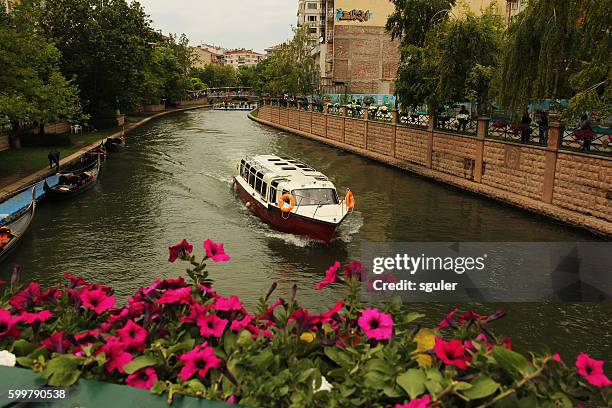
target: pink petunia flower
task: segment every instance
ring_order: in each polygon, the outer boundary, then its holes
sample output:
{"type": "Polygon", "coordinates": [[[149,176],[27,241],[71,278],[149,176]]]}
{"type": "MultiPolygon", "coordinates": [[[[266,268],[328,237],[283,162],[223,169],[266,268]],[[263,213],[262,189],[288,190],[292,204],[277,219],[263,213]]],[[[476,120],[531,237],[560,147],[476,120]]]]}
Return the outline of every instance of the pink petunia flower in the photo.
{"type": "Polygon", "coordinates": [[[79,297],[82,304],[85,308],[92,310],[98,314],[104,313],[106,311],[114,307],[116,300],[114,296],[107,293],[107,291],[101,288],[90,289],[86,288],[79,293],[79,297]]]}
{"type": "Polygon", "coordinates": [[[552,357],[553,360],[561,364],[563,364],[561,357],[559,353],[555,353],[552,357]]]}
{"type": "Polygon", "coordinates": [[[215,262],[225,262],[230,261],[230,256],[225,253],[224,248],[222,243],[218,244],[209,239],[204,242],[204,248],[206,251],[206,256],[215,262]]]}
{"type": "Polygon", "coordinates": [[[191,303],[192,299],[191,294],[191,287],[186,287],[177,289],[170,290],[166,290],[161,297],[157,302],[159,304],[175,304],[173,303],[187,304],[191,303]]]}
{"type": "Polygon", "coordinates": [[[451,340],[448,342],[437,336],[434,348],[436,355],[441,361],[447,365],[453,365],[457,367],[461,370],[467,370],[469,361],[471,363],[471,358],[464,347],[464,346],[460,340],[451,340]]]}
{"type": "Polygon", "coordinates": [[[608,387],[612,385],[612,383],[605,374],[603,370],[604,360],[596,360],[590,357],[586,353],[582,353],[577,356],[576,365],[579,374],[587,380],[592,385],[599,388],[608,387]]]}
{"type": "Polygon", "coordinates": [[[37,300],[42,294],[40,286],[37,282],[31,282],[26,288],[16,294],[11,298],[9,302],[11,306],[18,310],[23,310],[31,306],[35,305],[37,300]]]}
{"type": "Polygon", "coordinates": [[[220,368],[223,361],[214,355],[214,349],[208,346],[206,342],[195,347],[191,352],[182,355],[178,358],[185,363],[179,374],[179,378],[183,381],[187,381],[193,377],[196,373],[201,378],[205,378],[206,375],[211,368],[220,368]]]}
{"type": "Polygon", "coordinates": [[[325,277],[322,281],[316,284],[315,288],[319,290],[324,288],[337,281],[337,272],[341,265],[340,262],[336,261],[331,267],[326,270],[325,277]]]}
{"type": "Polygon", "coordinates": [[[429,395],[425,395],[424,397],[420,398],[416,398],[405,404],[396,404],[395,408],[429,408],[431,399],[429,395]]]}
{"type": "Polygon", "coordinates": [[[213,307],[219,311],[224,311],[243,310],[243,304],[237,296],[233,295],[229,298],[219,297],[216,299],[213,307]]]}
{"type": "Polygon", "coordinates": [[[41,323],[47,320],[52,317],[52,313],[48,310],[44,310],[36,313],[30,313],[24,310],[20,315],[21,321],[22,321],[30,325],[37,323],[41,323]]]}
{"type": "Polygon", "coordinates": [[[16,325],[20,322],[20,317],[16,317],[12,315],[8,310],[0,309],[0,338],[11,337],[19,337],[20,333],[16,325]]]}
{"type": "Polygon", "coordinates": [[[295,322],[298,333],[302,333],[302,332],[307,330],[314,329],[319,320],[319,316],[312,315],[305,309],[299,308],[292,314],[288,320],[288,324],[289,323],[295,322]]]}
{"type": "Polygon", "coordinates": [[[204,337],[215,337],[219,338],[222,336],[225,329],[228,323],[228,320],[220,318],[214,314],[209,315],[205,315],[198,317],[196,323],[200,330],[200,335],[204,337]]]}
{"type": "Polygon", "coordinates": [[[182,242],[173,246],[169,247],[169,257],[168,261],[173,263],[184,253],[192,253],[193,247],[185,238],[182,242]]]}
{"type": "Polygon", "coordinates": [[[271,339],[273,336],[272,332],[268,330],[262,329],[259,328],[251,324],[252,325],[248,325],[246,329],[250,331],[252,334],[252,338],[255,340],[261,335],[266,338],[271,339]]]}
{"type": "Polygon", "coordinates": [[[353,261],[353,262],[345,266],[343,270],[346,279],[356,279],[360,281],[364,281],[366,276],[366,272],[361,262],[357,261],[353,261]]]}
{"type": "Polygon", "coordinates": [[[237,332],[246,329],[248,325],[252,322],[253,318],[249,315],[247,314],[243,319],[239,320],[233,320],[231,323],[230,330],[237,332]]]}
{"type": "Polygon", "coordinates": [[[320,322],[323,324],[330,323],[334,322],[334,321],[333,317],[339,314],[340,311],[344,308],[345,302],[341,300],[336,303],[333,307],[326,312],[322,313],[319,317],[320,317],[320,322]]]}
{"type": "Polygon", "coordinates": [[[391,338],[393,327],[393,320],[391,316],[382,312],[375,308],[366,308],[358,320],[358,325],[366,335],[368,338],[372,338],[378,340],[386,340],[391,338]]]}
{"type": "Polygon", "coordinates": [[[446,327],[457,328],[456,324],[455,324],[453,319],[454,315],[458,312],[458,308],[456,308],[449,313],[445,316],[445,317],[439,324],[439,326],[437,330],[440,331],[446,327]]]}
{"type": "Polygon", "coordinates": [[[132,350],[139,352],[143,351],[145,347],[148,333],[147,330],[140,326],[130,319],[127,322],[123,328],[116,331],[119,336],[120,341],[126,344],[126,348],[132,350]]]}
{"type": "Polygon", "coordinates": [[[71,344],[66,333],[63,331],[53,333],[50,337],[49,337],[41,342],[42,345],[47,348],[48,352],[53,352],[61,354],[64,354],[70,350],[71,344]]]}
{"type": "Polygon", "coordinates": [[[125,373],[123,367],[128,363],[132,361],[133,357],[130,353],[126,352],[126,345],[113,335],[106,338],[106,343],[98,349],[98,353],[103,352],[105,353],[107,361],[105,366],[108,373],[116,370],[121,373],[125,373]]]}
{"type": "Polygon", "coordinates": [[[144,389],[151,389],[157,380],[158,382],[158,377],[154,368],[152,367],[147,367],[139,370],[129,375],[126,379],[126,384],[132,387],[144,389]]]}
{"type": "Polygon", "coordinates": [[[70,285],[68,287],[69,289],[73,289],[82,286],[87,286],[88,284],[86,281],[81,278],[65,273],[63,276],[71,281],[70,285]]]}

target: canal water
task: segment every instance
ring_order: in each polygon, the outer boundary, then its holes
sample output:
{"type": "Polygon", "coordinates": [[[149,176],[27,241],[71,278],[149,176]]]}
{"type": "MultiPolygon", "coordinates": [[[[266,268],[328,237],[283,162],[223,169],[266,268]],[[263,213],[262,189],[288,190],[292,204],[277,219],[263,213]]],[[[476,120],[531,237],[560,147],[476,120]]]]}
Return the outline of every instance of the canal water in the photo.
{"type": "MultiPolygon", "coordinates": [[[[287,297],[294,282],[299,286],[299,297],[305,305],[320,310],[334,303],[342,294],[340,287],[317,292],[314,287],[327,267],[337,260],[345,263],[358,258],[362,242],[421,241],[580,241],[597,239],[592,235],[528,213],[311,141],[263,126],[247,119],[244,112],[203,111],[199,110],[164,117],[130,134],[127,149],[111,156],[96,188],[68,202],[46,203],[41,206],[29,232],[18,249],[0,269],[0,277],[8,278],[13,262],[23,265],[25,278],[53,284],[65,273],[81,276],[90,281],[113,286],[121,301],[156,279],[179,276],[184,270],[183,265],[167,263],[167,247],[185,238],[194,244],[196,254],[203,254],[202,242],[208,238],[224,244],[232,259],[230,263],[210,265],[211,275],[220,294],[238,294],[252,309],[274,280],[280,284],[276,295],[287,297]],[[245,207],[232,190],[232,179],[237,161],[244,156],[267,153],[294,156],[327,175],[341,192],[350,187],[357,200],[356,210],[341,228],[337,239],[328,247],[304,238],[278,233],[262,222],[245,207]]],[[[570,357],[580,350],[600,356],[612,341],[612,304],[602,304],[506,304],[508,316],[494,327],[498,332],[511,336],[517,348],[538,348],[544,343],[570,357]]],[[[419,304],[409,306],[432,317],[429,323],[436,324],[453,305],[419,304]]],[[[494,311],[499,305],[469,305],[480,312],[494,311]]]]}

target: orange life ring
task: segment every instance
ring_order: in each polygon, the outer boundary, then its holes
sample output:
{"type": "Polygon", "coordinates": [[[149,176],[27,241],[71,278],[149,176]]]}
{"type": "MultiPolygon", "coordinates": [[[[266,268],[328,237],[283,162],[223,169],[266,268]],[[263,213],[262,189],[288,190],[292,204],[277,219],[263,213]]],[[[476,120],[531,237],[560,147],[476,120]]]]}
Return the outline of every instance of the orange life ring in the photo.
{"type": "Polygon", "coordinates": [[[292,211],[295,206],[295,198],[292,194],[288,193],[282,195],[279,201],[278,205],[280,209],[283,213],[288,213],[292,211]],[[285,200],[289,200],[290,203],[287,207],[287,204],[285,200]]]}
{"type": "Polygon", "coordinates": [[[355,205],[355,199],[353,194],[350,190],[348,191],[347,191],[345,199],[346,200],[347,208],[351,210],[354,209],[355,205]]]}

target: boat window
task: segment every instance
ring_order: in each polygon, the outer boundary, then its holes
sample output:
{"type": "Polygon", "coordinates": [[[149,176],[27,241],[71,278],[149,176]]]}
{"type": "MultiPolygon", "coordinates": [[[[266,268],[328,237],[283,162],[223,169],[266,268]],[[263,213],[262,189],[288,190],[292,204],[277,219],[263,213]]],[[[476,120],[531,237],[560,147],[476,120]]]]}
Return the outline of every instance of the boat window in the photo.
{"type": "Polygon", "coordinates": [[[271,186],[270,189],[269,197],[269,201],[274,202],[276,202],[277,189],[275,187],[271,186]]]}
{"type": "Polygon", "coordinates": [[[272,162],[276,161],[280,161],[282,159],[278,158],[270,158],[267,160],[272,162]]]}
{"type": "Polygon", "coordinates": [[[305,189],[293,190],[292,193],[296,199],[296,203],[301,206],[308,205],[317,205],[338,204],[339,200],[335,189],[327,188],[312,188],[310,189],[305,189]]]}
{"type": "Polygon", "coordinates": [[[263,182],[262,185],[262,187],[260,191],[261,196],[263,197],[264,201],[267,201],[266,195],[267,189],[268,186],[266,182],[263,182]]]}
{"type": "Polygon", "coordinates": [[[261,193],[262,181],[262,179],[258,177],[257,176],[255,183],[255,190],[261,193]]]}
{"type": "Polygon", "coordinates": [[[282,170],[296,170],[296,168],[294,167],[284,166],[286,167],[282,167],[282,170]]]}
{"type": "Polygon", "coordinates": [[[254,173],[250,172],[249,175],[249,181],[248,181],[250,186],[253,187],[255,182],[255,177],[254,173]]]}

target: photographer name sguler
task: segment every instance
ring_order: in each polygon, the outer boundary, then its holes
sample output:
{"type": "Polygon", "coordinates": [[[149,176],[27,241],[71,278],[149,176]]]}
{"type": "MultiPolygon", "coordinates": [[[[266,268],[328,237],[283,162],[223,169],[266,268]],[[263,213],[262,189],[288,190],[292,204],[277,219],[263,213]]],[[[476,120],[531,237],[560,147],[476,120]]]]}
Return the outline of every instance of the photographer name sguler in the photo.
{"type": "Polygon", "coordinates": [[[389,282],[382,279],[377,279],[372,282],[372,288],[376,291],[419,291],[429,293],[443,291],[455,291],[458,284],[458,282],[447,282],[443,280],[436,282],[416,282],[409,280],[401,280],[397,282],[389,282]]]}

